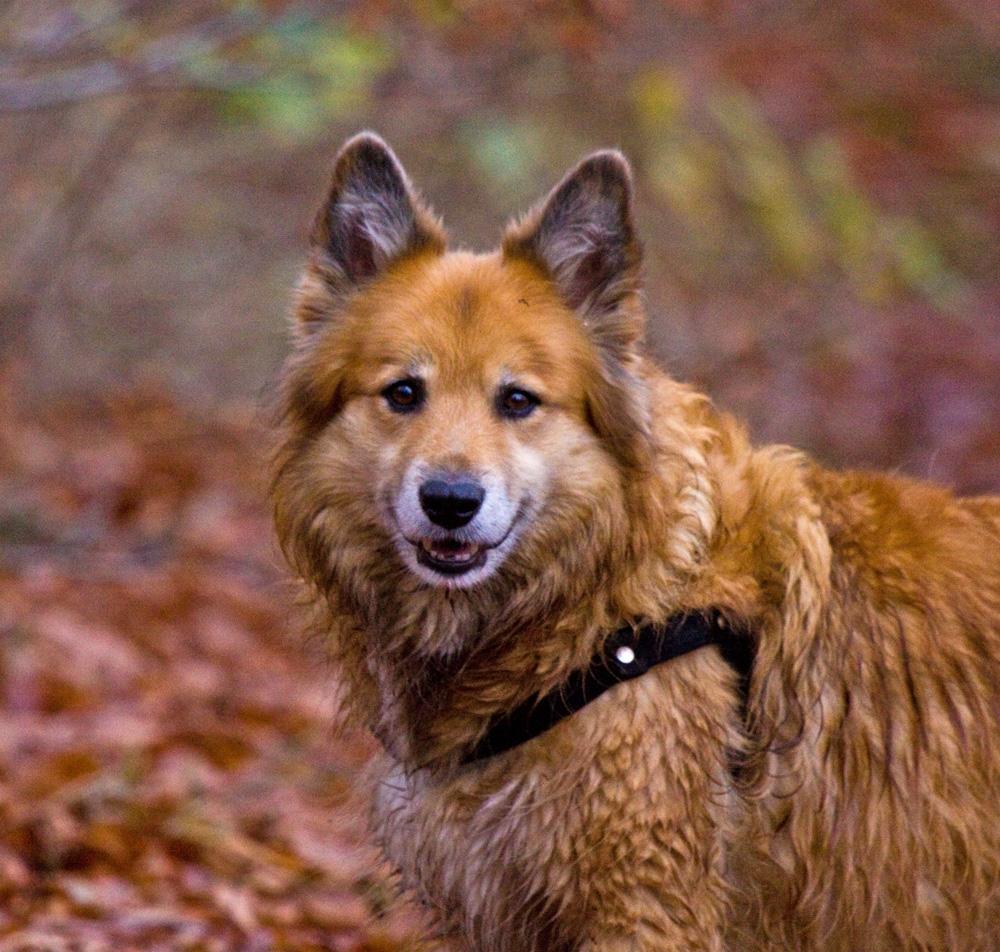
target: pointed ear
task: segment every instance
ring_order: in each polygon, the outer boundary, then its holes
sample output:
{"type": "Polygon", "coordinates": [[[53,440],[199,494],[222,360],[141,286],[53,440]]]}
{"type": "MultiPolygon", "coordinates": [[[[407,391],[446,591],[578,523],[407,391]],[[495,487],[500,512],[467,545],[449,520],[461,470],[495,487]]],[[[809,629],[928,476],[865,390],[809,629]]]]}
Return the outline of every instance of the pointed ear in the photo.
{"type": "Polygon", "coordinates": [[[641,250],[633,225],[631,171],[626,159],[618,151],[601,151],[587,157],[561,181],[541,204],[506,230],[503,241],[504,256],[529,260],[549,276],[566,305],[578,313],[600,358],[600,368],[588,386],[587,407],[592,425],[619,459],[629,466],[644,466],[651,446],[647,388],[640,372],[639,342],[643,334],[644,314],[639,298],[641,250]]]}
{"type": "MultiPolygon", "coordinates": [[[[505,256],[526,258],[541,266],[555,284],[567,305],[578,312],[586,324],[599,334],[602,323],[638,292],[641,251],[632,220],[632,176],[627,160],[618,151],[606,150],[588,156],[560,182],[540,205],[507,229],[502,243],[505,256]]],[[[631,339],[619,343],[633,343],[642,333],[641,317],[637,309],[620,325],[616,332],[631,339]]]]}
{"type": "Polygon", "coordinates": [[[383,140],[371,132],[362,132],[348,141],[337,156],[331,184],[325,201],[317,213],[311,235],[313,262],[327,285],[335,292],[349,291],[381,273],[392,263],[408,254],[425,249],[442,252],[445,245],[445,235],[438,221],[420,201],[396,156],[383,140]]]}

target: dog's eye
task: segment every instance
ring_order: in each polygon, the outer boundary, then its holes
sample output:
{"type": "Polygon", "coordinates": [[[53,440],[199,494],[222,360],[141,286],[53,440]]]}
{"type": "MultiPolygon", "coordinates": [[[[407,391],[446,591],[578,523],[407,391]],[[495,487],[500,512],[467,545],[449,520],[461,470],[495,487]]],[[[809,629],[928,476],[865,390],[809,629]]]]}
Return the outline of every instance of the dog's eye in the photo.
{"type": "Polygon", "coordinates": [[[501,390],[498,399],[498,410],[501,415],[508,418],[522,418],[528,416],[540,402],[538,397],[525,390],[512,387],[508,387],[501,390]]]}
{"type": "Polygon", "coordinates": [[[397,412],[408,412],[418,409],[424,400],[424,390],[423,383],[417,379],[409,378],[392,383],[383,390],[382,394],[391,409],[397,412]]]}

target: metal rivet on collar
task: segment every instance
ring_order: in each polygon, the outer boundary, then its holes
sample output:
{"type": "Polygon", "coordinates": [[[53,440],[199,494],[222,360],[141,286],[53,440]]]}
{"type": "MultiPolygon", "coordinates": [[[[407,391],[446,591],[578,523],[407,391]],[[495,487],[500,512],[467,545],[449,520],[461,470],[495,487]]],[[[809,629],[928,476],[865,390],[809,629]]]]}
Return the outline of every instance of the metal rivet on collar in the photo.
{"type": "Polygon", "coordinates": [[[618,647],[615,651],[615,657],[621,664],[626,665],[633,663],[635,659],[635,653],[633,649],[626,645],[618,647]]]}

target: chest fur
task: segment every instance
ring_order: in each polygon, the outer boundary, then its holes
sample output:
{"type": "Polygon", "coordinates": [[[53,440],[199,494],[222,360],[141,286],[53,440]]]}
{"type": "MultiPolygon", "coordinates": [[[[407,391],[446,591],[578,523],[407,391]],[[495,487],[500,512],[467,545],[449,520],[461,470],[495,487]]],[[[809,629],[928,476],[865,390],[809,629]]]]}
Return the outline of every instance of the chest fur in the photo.
{"type": "Polygon", "coordinates": [[[725,758],[726,745],[738,744],[725,665],[705,651],[614,689],[533,741],[441,780],[422,770],[408,776],[388,762],[373,805],[374,827],[388,857],[401,870],[405,884],[434,911],[447,930],[461,934],[472,948],[500,952],[579,947],[589,922],[620,920],[632,929],[638,917],[649,918],[651,906],[662,911],[663,922],[648,925],[669,934],[676,909],[699,909],[706,938],[714,929],[719,896],[724,890],[722,837],[733,825],[737,804],[725,758]]]}

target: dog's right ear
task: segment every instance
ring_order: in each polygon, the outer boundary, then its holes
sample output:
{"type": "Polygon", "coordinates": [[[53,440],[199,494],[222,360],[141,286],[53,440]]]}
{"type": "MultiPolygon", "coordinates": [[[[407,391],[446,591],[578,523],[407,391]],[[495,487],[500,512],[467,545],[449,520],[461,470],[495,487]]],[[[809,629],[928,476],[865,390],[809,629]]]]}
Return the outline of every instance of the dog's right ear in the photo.
{"type": "MultiPolygon", "coordinates": [[[[338,154],[326,199],[316,215],[311,234],[312,255],[310,265],[335,297],[346,294],[379,275],[393,263],[410,254],[423,250],[443,252],[446,240],[442,227],[433,214],[419,199],[399,161],[386,143],[374,133],[362,132],[348,141],[338,154]]],[[[318,315],[299,314],[305,324],[318,315]]]]}

